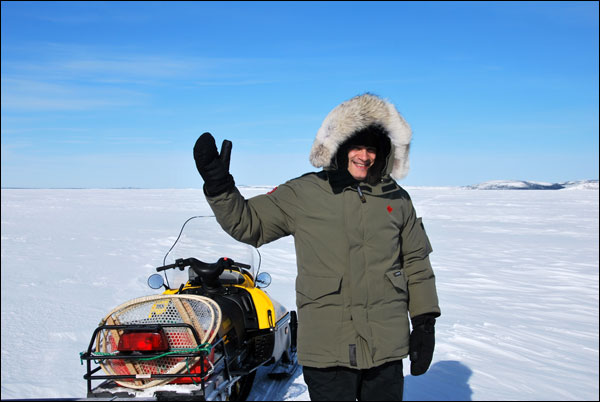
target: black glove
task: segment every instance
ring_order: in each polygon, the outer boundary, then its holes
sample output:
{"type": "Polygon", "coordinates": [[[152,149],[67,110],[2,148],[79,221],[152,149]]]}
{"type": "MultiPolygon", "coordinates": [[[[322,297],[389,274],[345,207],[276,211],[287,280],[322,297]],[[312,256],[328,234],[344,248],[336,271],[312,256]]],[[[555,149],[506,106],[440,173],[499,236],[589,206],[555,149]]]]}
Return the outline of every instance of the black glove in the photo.
{"type": "Polygon", "coordinates": [[[411,375],[416,376],[424,374],[428,369],[432,360],[435,344],[435,333],[434,326],[436,321],[434,314],[423,314],[413,318],[412,323],[413,329],[410,335],[410,341],[409,350],[411,365],[411,375]]]}
{"type": "Polygon", "coordinates": [[[195,144],[193,153],[197,169],[205,182],[204,189],[206,195],[211,196],[216,196],[234,187],[235,185],[233,177],[229,172],[229,164],[232,145],[231,141],[225,140],[223,141],[220,155],[217,150],[214,138],[210,133],[206,132],[199,137],[195,144]]]}

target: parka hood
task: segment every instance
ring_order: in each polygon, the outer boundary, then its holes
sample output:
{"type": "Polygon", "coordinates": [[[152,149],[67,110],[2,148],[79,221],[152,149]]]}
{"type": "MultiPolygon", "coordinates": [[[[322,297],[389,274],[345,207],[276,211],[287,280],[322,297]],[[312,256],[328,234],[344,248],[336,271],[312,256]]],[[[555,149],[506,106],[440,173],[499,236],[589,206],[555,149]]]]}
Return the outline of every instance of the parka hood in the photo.
{"type": "Polygon", "coordinates": [[[340,146],[358,132],[372,126],[377,126],[382,129],[389,138],[392,144],[385,169],[384,174],[391,174],[394,179],[402,179],[407,175],[409,168],[409,148],[412,135],[411,128],[396,109],[393,104],[375,95],[367,93],[355,97],[337,106],[327,115],[318,131],[311,149],[309,160],[313,166],[318,168],[331,169],[340,146]]]}

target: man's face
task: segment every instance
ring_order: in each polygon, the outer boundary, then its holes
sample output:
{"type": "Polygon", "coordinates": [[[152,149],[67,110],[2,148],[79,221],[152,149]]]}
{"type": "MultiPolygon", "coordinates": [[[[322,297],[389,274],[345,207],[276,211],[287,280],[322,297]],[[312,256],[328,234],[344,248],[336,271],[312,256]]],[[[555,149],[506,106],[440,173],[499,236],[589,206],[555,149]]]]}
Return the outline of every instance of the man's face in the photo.
{"type": "Polygon", "coordinates": [[[367,178],[368,169],[374,164],[376,156],[376,150],[374,147],[370,147],[357,145],[351,147],[348,153],[348,170],[355,179],[361,181],[367,178]]]}

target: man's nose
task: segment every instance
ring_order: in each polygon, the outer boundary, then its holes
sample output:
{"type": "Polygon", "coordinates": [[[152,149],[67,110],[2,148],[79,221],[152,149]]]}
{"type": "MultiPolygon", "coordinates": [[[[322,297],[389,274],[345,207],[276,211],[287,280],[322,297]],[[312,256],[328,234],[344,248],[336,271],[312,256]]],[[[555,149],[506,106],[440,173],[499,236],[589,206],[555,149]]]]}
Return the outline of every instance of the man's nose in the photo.
{"type": "Polygon", "coordinates": [[[360,149],[358,152],[358,156],[362,159],[368,159],[368,153],[366,149],[360,149]]]}

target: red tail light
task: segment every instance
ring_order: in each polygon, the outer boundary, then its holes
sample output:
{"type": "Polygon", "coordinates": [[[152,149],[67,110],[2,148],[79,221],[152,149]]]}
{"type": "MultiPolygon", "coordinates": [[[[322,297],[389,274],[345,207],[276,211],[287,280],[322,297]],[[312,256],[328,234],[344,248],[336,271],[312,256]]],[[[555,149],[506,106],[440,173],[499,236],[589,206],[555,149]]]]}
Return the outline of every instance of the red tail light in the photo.
{"type": "Polygon", "coordinates": [[[167,338],[165,334],[162,330],[149,332],[138,332],[136,331],[126,332],[120,337],[117,349],[121,352],[146,351],[155,352],[165,352],[169,350],[169,346],[167,338]]]}

